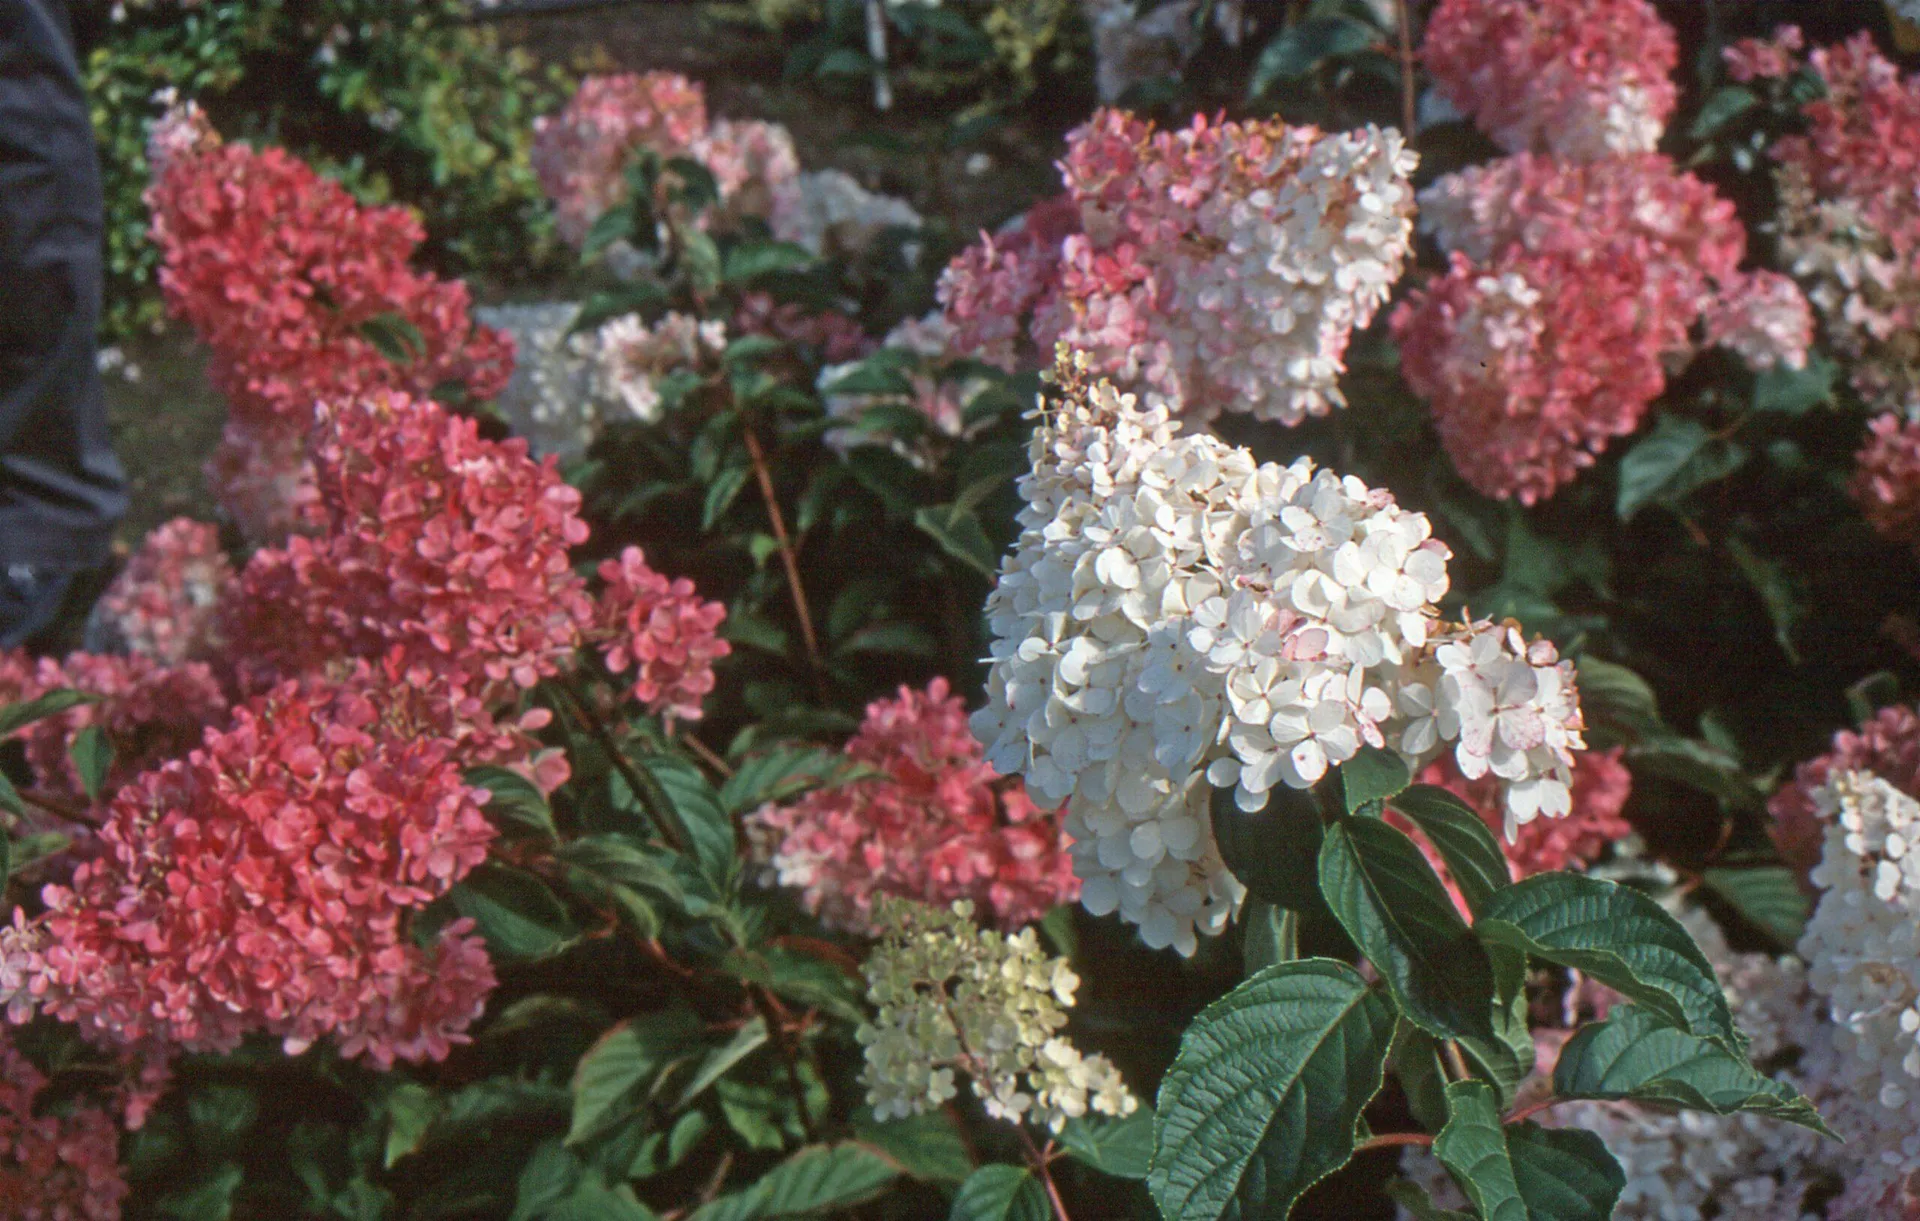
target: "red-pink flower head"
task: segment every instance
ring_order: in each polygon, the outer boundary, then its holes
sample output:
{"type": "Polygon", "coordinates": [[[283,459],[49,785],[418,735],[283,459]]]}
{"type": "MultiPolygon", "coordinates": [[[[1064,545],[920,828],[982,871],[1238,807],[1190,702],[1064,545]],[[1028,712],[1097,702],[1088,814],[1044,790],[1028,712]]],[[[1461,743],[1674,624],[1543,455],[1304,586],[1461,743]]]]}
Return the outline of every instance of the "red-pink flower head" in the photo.
{"type": "Polygon", "coordinates": [[[425,234],[414,213],[399,207],[366,207],[283,149],[256,150],[203,137],[169,156],[147,194],[155,241],[162,253],[161,285],[170,311],[187,321],[212,352],[212,376],[237,417],[303,432],[315,402],[343,400],[384,389],[424,394],[443,382],[462,382],[478,398],[491,398],[503,388],[512,370],[512,340],[471,322],[466,286],[412,270],[407,263],[425,234]],[[410,352],[405,360],[388,359],[366,332],[381,328],[410,352]]]}
{"type": "Polygon", "coordinates": [[[1875,531],[1888,539],[1920,550],[1920,425],[1892,412],[1875,417],[1869,424],[1867,441],[1856,456],[1856,468],[1848,489],[1875,531]]]}
{"type": "Polygon", "coordinates": [[[1773,795],[1768,806],[1774,820],[1771,834],[1782,857],[1804,879],[1821,857],[1825,829],[1811,795],[1838,772],[1869,772],[1911,796],[1920,797],[1920,715],[1908,705],[1891,705],[1881,709],[1858,729],[1836,732],[1829,753],[1799,764],[1792,780],[1773,795]]]}
{"type": "Polygon", "coordinates": [[[397,647],[410,665],[448,676],[471,694],[512,685],[524,688],[567,667],[592,621],[593,603],[568,561],[568,549],[587,538],[578,493],[562,481],[551,458],[536,463],[522,440],[488,441],[479,437],[476,424],[431,402],[382,393],[322,411],[312,442],[317,494],[310,516],[313,533],[256,553],[241,575],[226,629],[245,670],[295,676],[342,656],[378,657],[397,647]]]}
{"type": "Polygon", "coordinates": [[[118,1163],[119,1129],[107,1112],[78,1101],[41,1108],[36,1104],[49,1079],[5,1037],[0,1035],[0,1213],[14,1221],[120,1221],[121,1203],[129,1192],[118,1163]]]}
{"type": "Polygon", "coordinates": [[[1723,48],[1722,55],[1733,80],[1745,83],[1758,79],[1776,79],[1790,75],[1798,65],[1798,53],[1804,48],[1804,38],[1799,26],[1781,25],[1769,39],[1743,38],[1723,48]]]}
{"type": "Polygon", "coordinates": [[[690,721],[702,717],[702,698],[714,688],[713,662],[731,652],[730,644],[716,634],[727,613],[722,603],[701,599],[688,578],[671,579],[649,568],[639,547],[627,547],[618,558],[602,562],[598,571],[605,584],[599,603],[597,628],[608,669],[619,675],[633,669],[632,695],[653,714],[690,721]]]}
{"type": "Polygon", "coordinates": [[[1541,150],[1583,162],[1654,149],[1676,104],[1677,91],[1670,77],[1679,60],[1675,35],[1646,0],[1442,0],[1429,17],[1420,55],[1442,95],[1510,152],[1541,150]]]}
{"type": "MultiPolygon", "coordinates": [[[[1633,828],[1621,814],[1631,793],[1632,775],[1622,760],[1622,748],[1577,753],[1572,770],[1571,813],[1560,819],[1536,819],[1521,826],[1513,843],[1503,843],[1515,880],[1545,872],[1582,869],[1600,859],[1610,846],[1632,834],[1633,828]]],[[[1505,823],[1499,780],[1490,774],[1475,781],[1462,776],[1450,755],[1428,766],[1417,778],[1418,782],[1446,788],[1471,806],[1498,833],[1505,823]]]]}
{"type": "Polygon", "coordinates": [[[168,666],[141,655],[121,656],[74,653],[61,662],[48,658],[34,660],[19,652],[0,655],[0,705],[33,699],[55,690],[70,689],[99,698],[19,729],[35,784],[57,798],[85,805],[85,786],[69,752],[77,738],[88,726],[99,726],[114,754],[101,799],[149,767],[186,752],[199,743],[206,729],[225,722],[229,704],[211,669],[199,662],[168,666]]]}
{"type": "Polygon", "coordinates": [[[235,576],[213,525],[178,517],[152,530],[102,597],[97,612],[104,629],[115,642],[129,651],[168,665],[208,657],[218,651],[217,605],[235,576]]]}
{"type": "Polygon", "coordinates": [[[598,217],[621,201],[626,192],[624,173],[635,153],[646,148],[666,159],[685,155],[709,127],[702,86],[676,73],[649,73],[586,77],[561,113],[535,120],[531,162],[545,192],[558,208],[558,227],[565,241],[580,246],[598,217]]]}
{"type": "Polygon", "coordinates": [[[1007,928],[1029,923],[1057,904],[1074,901],[1079,891],[1058,813],[1036,809],[1018,778],[1003,778],[985,761],[968,725],[965,707],[943,678],[935,678],[923,692],[903,687],[897,698],[870,703],[862,727],[844,748],[847,759],[882,774],[811,793],[791,805],[767,805],[748,818],[749,835],[767,868],[766,880],[800,889],[803,904],[829,924],[865,932],[876,894],[900,895],[937,905],[971,899],[984,919],[1007,928]]]}
{"type": "Polygon", "coordinates": [[[100,853],[77,868],[70,885],[44,888],[45,915],[0,931],[14,1016],[24,1000],[111,1046],[162,1041],[191,1050],[225,1050],[251,1030],[275,1034],[295,1053],[324,1035],[384,1068],[396,1060],[442,1059],[481,1009],[495,979],[484,949],[465,920],[449,925],[424,949],[412,937],[410,918],[482,862],[495,831],[480,808],[487,796],[461,779],[470,760],[452,704],[381,669],[361,666],[342,679],[285,683],[236,712],[231,729],[209,734],[202,748],[143,775],[118,793],[98,834],[100,853]]]}
{"type": "Polygon", "coordinates": [[[1704,183],[1655,153],[1582,165],[1524,153],[1447,176],[1422,193],[1422,222],[1451,255],[1449,270],[1400,305],[1391,319],[1409,386],[1430,399],[1440,437],[1461,473],[1485,494],[1534,504],[1591,464],[1612,438],[1633,432],[1666,383],[1666,362],[1691,351],[1691,329],[1723,285],[1735,284],[1746,238],[1732,206],[1704,183]]]}

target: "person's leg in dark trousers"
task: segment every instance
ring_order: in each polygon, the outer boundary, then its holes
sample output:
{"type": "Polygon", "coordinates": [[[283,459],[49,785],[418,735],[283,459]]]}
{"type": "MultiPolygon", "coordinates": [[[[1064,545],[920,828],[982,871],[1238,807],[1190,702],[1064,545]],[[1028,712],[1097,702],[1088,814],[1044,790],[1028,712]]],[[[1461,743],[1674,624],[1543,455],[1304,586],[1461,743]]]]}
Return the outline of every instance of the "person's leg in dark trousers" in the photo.
{"type": "Polygon", "coordinates": [[[0,0],[0,648],[42,640],[73,600],[74,586],[107,562],[113,527],[125,511],[124,475],[111,449],[94,347],[102,293],[103,198],[93,135],[63,0],[0,0]]]}

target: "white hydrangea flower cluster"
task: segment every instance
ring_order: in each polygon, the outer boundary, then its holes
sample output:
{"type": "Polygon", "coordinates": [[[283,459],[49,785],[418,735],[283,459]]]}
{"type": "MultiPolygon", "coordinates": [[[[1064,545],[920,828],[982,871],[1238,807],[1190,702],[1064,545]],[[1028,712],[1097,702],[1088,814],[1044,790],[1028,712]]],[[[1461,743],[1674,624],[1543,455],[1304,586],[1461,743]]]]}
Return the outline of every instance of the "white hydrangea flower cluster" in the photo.
{"type": "Polygon", "coordinates": [[[1432,605],[1446,592],[1448,552],[1423,515],[1399,509],[1389,494],[1299,460],[1284,468],[1207,435],[1179,435],[1163,402],[1143,408],[1105,382],[1091,383],[1078,357],[1057,368],[1062,397],[1035,429],[1020,537],[986,603],[994,641],[986,705],[971,718],[989,761],[1003,773],[1022,773],[1036,802],[1064,802],[1084,904],[1097,915],[1118,911],[1151,946],[1194,952],[1197,932],[1219,933],[1245,894],[1220,859],[1209,816],[1211,788],[1233,789],[1240,809],[1260,809],[1275,785],[1305,789],[1366,745],[1397,751],[1416,769],[1450,744],[1463,774],[1504,779],[1510,824],[1568,812],[1571,753],[1585,746],[1571,665],[1506,625],[1441,623],[1432,605]]]}
{"type": "Polygon", "coordinates": [[[577,303],[551,302],[475,308],[475,321],[510,334],[516,344],[513,376],[493,405],[517,435],[526,439],[534,456],[556,455],[565,461],[583,454],[606,420],[619,416],[619,407],[600,393],[597,374],[599,342],[595,335],[570,333],[581,309],[577,303]]]}
{"type": "Polygon", "coordinates": [[[1825,853],[1810,877],[1823,892],[1800,943],[1813,988],[1829,1001],[1837,1045],[1870,1067],[1875,1093],[1884,1106],[1898,1110],[1920,1095],[1920,802],[1870,773],[1839,772],[1812,794],[1816,810],[1826,824],[1825,853]]]}
{"type": "Polygon", "coordinates": [[[678,370],[698,371],[713,367],[727,345],[725,322],[715,320],[706,321],[671,310],[650,328],[638,314],[625,315],[606,322],[597,330],[597,393],[622,405],[632,417],[649,424],[661,418],[663,399],[657,382],[665,374],[678,370]]]}
{"type": "Polygon", "coordinates": [[[1016,1123],[1031,1118],[1055,1132],[1090,1110],[1122,1118],[1139,1107],[1114,1066],[1102,1055],[1084,1056],[1061,1034],[1079,982],[1065,959],[1044,955],[1031,927],[1011,935],[982,929],[972,921],[973,904],[961,900],[946,911],[883,895],[876,901],[874,925],[885,931],[863,968],[877,1017],[856,1033],[865,1050],[866,1096],[878,1119],[903,1118],[941,1105],[956,1095],[956,1073],[964,1072],[990,1116],[1016,1123]]]}
{"type": "MultiPolygon", "coordinates": [[[[1345,403],[1338,382],[1351,333],[1366,326],[1389,295],[1411,250],[1414,195],[1409,179],[1418,161],[1398,130],[1369,128],[1319,136],[1299,163],[1252,192],[1218,191],[1198,202],[1184,246],[1203,253],[1170,270],[1174,300],[1162,323],[1177,367],[1203,371],[1209,400],[1218,397],[1227,408],[1291,426],[1345,403]]],[[[1277,167],[1299,154],[1284,143],[1270,154],[1277,167]]]]}
{"type": "Polygon", "coordinates": [[[869,191],[842,170],[826,170],[800,174],[790,195],[783,199],[770,220],[775,238],[801,246],[817,257],[856,258],[866,253],[883,231],[889,228],[921,230],[924,220],[907,201],[869,191]]]}
{"type": "Polygon", "coordinates": [[[1809,302],[1791,277],[1763,270],[1739,275],[1724,285],[1702,315],[1708,341],[1731,350],[1756,372],[1779,368],[1804,369],[1814,324],[1809,302]]]}

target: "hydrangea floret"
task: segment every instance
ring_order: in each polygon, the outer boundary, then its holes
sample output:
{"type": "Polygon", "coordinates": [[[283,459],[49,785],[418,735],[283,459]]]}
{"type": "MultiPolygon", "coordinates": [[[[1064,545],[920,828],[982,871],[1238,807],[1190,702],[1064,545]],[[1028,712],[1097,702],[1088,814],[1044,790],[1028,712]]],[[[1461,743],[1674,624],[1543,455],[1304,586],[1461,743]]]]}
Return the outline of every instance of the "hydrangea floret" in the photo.
{"type": "Polygon", "coordinates": [[[1057,1133],[1071,1119],[1093,1112],[1122,1118],[1139,1108],[1116,1068],[1102,1055],[1084,1055],[1061,1034],[1080,981],[1063,958],[1046,956],[1032,927],[1010,934],[982,929],[972,922],[973,905],[961,900],[944,910],[884,897],[876,903],[875,920],[883,936],[863,967],[869,1000],[878,1009],[873,1021],[856,1032],[864,1048],[867,1100],[879,1119],[901,1118],[941,1106],[957,1094],[956,1076],[963,1074],[991,1117],[1015,1123],[1032,1120],[1057,1133]]]}
{"type": "Polygon", "coordinates": [[[1210,790],[1231,790],[1240,809],[1260,809],[1274,787],[1308,788],[1365,745],[1396,751],[1415,770],[1449,748],[1463,776],[1499,778],[1506,828],[1569,813],[1572,754],[1585,747],[1573,670],[1546,641],[1527,642],[1512,624],[1442,622],[1433,606],[1446,593],[1448,552],[1422,514],[1402,511],[1388,494],[1300,459],[1282,468],[1204,434],[1179,434],[1164,403],[1144,406],[1089,376],[1086,359],[1062,355],[1056,400],[1043,405],[1031,446],[1032,472],[1022,480],[1021,533],[987,600],[993,641],[987,705],[971,721],[996,769],[1021,775],[1040,804],[1064,803],[1084,905],[1097,915],[1117,911],[1153,946],[1194,952],[1196,932],[1219,933],[1245,893],[1221,861],[1210,825],[1210,790]]]}

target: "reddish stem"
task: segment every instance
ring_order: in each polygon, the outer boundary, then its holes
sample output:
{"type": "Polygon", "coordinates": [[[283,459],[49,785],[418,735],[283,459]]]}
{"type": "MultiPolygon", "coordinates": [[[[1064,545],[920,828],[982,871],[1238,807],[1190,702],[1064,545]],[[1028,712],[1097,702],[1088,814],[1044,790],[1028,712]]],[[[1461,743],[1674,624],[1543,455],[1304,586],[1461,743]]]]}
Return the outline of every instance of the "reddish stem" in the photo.
{"type": "Polygon", "coordinates": [[[1406,1146],[1431,1146],[1435,1139],[1433,1135],[1426,1133],[1394,1133],[1375,1136],[1355,1147],[1355,1153],[1384,1148],[1406,1146]]]}
{"type": "Polygon", "coordinates": [[[743,420],[742,431],[761,495],[765,505],[786,576],[809,662],[816,674],[822,673],[824,667],[796,556],[775,491],[763,450],[753,428],[743,420]]]}

